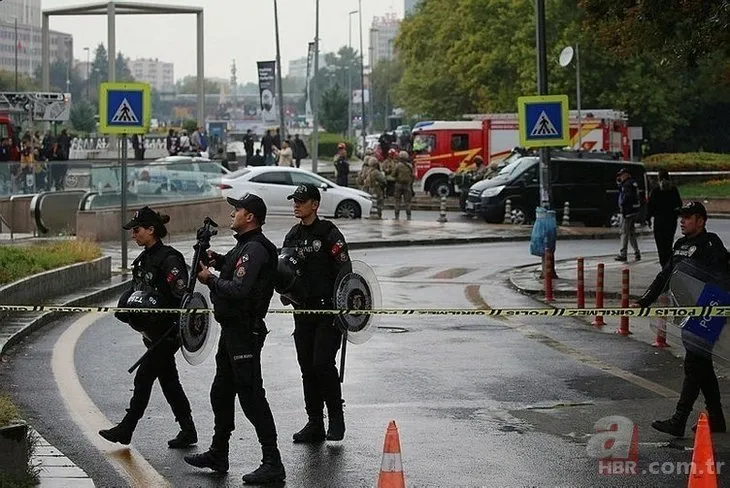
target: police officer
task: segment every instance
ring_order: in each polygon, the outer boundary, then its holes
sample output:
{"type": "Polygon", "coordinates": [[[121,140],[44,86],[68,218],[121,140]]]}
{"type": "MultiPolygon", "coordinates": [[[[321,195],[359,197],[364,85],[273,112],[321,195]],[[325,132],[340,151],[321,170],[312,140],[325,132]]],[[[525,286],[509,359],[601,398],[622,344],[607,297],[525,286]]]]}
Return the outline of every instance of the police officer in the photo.
{"type": "Polygon", "coordinates": [[[214,418],[214,434],[209,450],[201,454],[186,456],[185,461],[194,466],[224,472],[228,470],[229,439],[234,428],[234,411],[236,394],[245,415],[254,427],[263,452],[261,467],[243,477],[244,483],[259,484],[278,482],[285,480],[285,471],[277,445],[277,433],[272,413],[265,395],[261,370],[261,351],[268,332],[264,321],[274,290],[274,281],[278,259],[276,246],[263,235],[261,227],[265,221],[267,208],[263,200],[254,194],[247,193],[239,200],[228,198],[228,202],[233,206],[231,228],[236,234],[237,245],[224,256],[209,251],[209,265],[221,271],[218,278],[201,264],[197,279],[209,287],[216,319],[221,325],[221,336],[216,357],[216,372],[210,395],[214,418]]]}
{"type": "MultiPolygon", "coordinates": [[[[304,398],[308,421],[304,428],[292,436],[295,443],[312,443],[327,440],[339,441],[344,438],[345,428],[341,387],[335,360],[342,338],[342,333],[334,323],[334,316],[323,314],[294,314],[295,327],[294,336],[298,360],[302,374],[304,398]],[[328,429],[325,435],[323,410],[326,403],[328,414],[328,429]]],[[[288,199],[293,199],[294,216],[302,220],[292,228],[284,239],[283,248],[293,248],[298,258],[301,275],[308,293],[294,308],[311,310],[331,309],[336,279],[340,272],[352,270],[345,237],[332,222],[319,219],[317,213],[321,198],[318,188],[313,184],[301,184],[288,199]]]]}
{"type": "MultiPolygon", "coordinates": [[[[728,261],[729,255],[720,238],[715,234],[706,231],[707,212],[702,203],[694,201],[684,205],[679,211],[682,236],[674,245],[672,255],[668,263],[657,276],[649,288],[638,301],[638,305],[645,307],[654,302],[663,291],[675,267],[684,259],[689,259],[703,267],[724,274],[729,273],[728,261]]],[[[686,353],[684,363],[685,376],[675,414],[670,419],[652,422],[652,428],[677,437],[683,437],[687,420],[700,393],[704,396],[712,432],[725,432],[726,428],[717,378],[714,369],[711,354],[685,341],[686,353]]]]}
{"type": "Polygon", "coordinates": [[[401,206],[401,196],[405,205],[407,220],[411,220],[411,201],[413,194],[412,184],[414,180],[413,171],[413,167],[410,162],[408,153],[402,150],[399,154],[398,161],[395,166],[393,173],[395,180],[395,219],[398,220],[401,206]]]}
{"type": "MultiPolygon", "coordinates": [[[[183,255],[175,249],[162,243],[161,239],[168,235],[165,225],[169,220],[169,216],[159,214],[146,206],[135,213],[133,219],[122,228],[132,231],[132,237],[138,245],[146,249],[132,262],[133,286],[120,297],[119,306],[131,308],[178,308],[186,288],[188,274],[183,255]]],[[[147,406],[155,379],[159,382],[165,398],[170,405],[181,430],[175,438],[168,441],[169,448],[184,448],[197,443],[197,432],[192,418],[190,404],[181,385],[175,361],[175,354],[180,346],[178,333],[171,333],[141,363],[134,379],[134,391],[127,413],[119,424],[112,428],[99,431],[100,435],[108,441],[126,445],[130,443],[133,433],[147,406]]],[[[162,338],[170,327],[175,327],[178,319],[175,314],[147,314],[119,312],[115,316],[143,334],[143,342],[148,348],[162,338]]]]}

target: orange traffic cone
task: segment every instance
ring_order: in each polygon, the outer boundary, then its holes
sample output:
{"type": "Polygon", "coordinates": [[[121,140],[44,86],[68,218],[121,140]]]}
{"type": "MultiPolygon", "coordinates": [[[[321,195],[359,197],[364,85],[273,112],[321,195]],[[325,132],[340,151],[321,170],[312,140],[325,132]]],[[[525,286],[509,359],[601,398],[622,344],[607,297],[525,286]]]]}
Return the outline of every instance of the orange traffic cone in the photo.
{"type": "Polygon", "coordinates": [[[388,426],[386,433],[384,445],[382,462],[378,481],[377,488],[405,488],[405,483],[401,455],[399,435],[395,421],[391,421],[388,426]]]}
{"type": "Polygon", "coordinates": [[[690,475],[689,474],[688,488],[717,488],[717,476],[712,443],[709,425],[706,413],[702,412],[697,423],[690,475]]]}

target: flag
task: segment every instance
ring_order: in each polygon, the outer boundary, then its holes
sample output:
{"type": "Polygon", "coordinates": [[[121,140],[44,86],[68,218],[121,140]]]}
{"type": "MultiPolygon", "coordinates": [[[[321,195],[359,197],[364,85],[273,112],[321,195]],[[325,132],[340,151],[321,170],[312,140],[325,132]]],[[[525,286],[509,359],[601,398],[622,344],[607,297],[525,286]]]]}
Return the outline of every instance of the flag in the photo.
{"type": "Polygon", "coordinates": [[[275,92],[276,94],[276,79],[275,75],[276,61],[261,61],[257,62],[259,82],[260,98],[260,104],[262,111],[262,116],[264,121],[276,120],[277,118],[275,109],[276,105],[275,92]]]}

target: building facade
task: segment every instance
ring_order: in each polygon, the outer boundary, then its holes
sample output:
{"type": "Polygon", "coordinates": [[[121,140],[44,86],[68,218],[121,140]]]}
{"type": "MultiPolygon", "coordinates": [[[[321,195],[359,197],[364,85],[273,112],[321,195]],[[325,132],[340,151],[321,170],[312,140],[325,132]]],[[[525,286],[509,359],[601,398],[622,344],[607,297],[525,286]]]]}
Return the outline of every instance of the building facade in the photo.
{"type": "MultiPolygon", "coordinates": [[[[302,79],[306,78],[307,70],[307,64],[308,60],[307,56],[296,59],[294,59],[289,62],[288,77],[293,78],[298,78],[302,79]]],[[[310,69],[314,69],[311,66],[310,69]]]]}
{"type": "MultiPolygon", "coordinates": [[[[42,32],[40,27],[18,23],[17,30],[17,47],[16,43],[16,35],[14,22],[6,22],[7,18],[0,22],[0,70],[11,71],[15,70],[16,47],[18,62],[18,72],[32,77],[42,61],[42,32]]],[[[50,31],[50,61],[61,61],[67,63],[73,63],[73,37],[69,34],[54,31],[50,31]]],[[[2,1],[0,5],[5,5],[2,1]]]]}
{"type": "Polygon", "coordinates": [[[370,33],[370,46],[372,53],[374,63],[384,60],[394,59],[394,49],[393,45],[399,31],[400,21],[393,12],[382,17],[375,17],[371,26],[370,33]]]}
{"type": "Polygon", "coordinates": [[[2,0],[0,3],[0,18],[4,22],[14,23],[16,18],[19,25],[23,25],[32,26],[37,29],[41,29],[41,0],[2,0]]]}
{"type": "Polygon", "coordinates": [[[174,63],[161,62],[157,59],[141,58],[142,59],[129,60],[128,64],[132,75],[136,81],[148,83],[155,89],[160,92],[173,92],[175,83],[174,74],[174,63]]]}

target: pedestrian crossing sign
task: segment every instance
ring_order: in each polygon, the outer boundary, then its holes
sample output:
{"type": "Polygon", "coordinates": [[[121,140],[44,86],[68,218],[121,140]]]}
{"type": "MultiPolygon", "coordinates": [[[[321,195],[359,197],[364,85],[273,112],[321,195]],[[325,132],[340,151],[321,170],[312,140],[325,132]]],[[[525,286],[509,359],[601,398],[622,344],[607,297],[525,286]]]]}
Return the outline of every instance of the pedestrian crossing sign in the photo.
{"type": "Polygon", "coordinates": [[[100,124],[100,132],[108,134],[145,134],[150,126],[151,116],[151,98],[150,85],[145,83],[102,83],[100,90],[99,118],[100,124]]]}
{"type": "Polygon", "coordinates": [[[560,147],[570,145],[570,127],[567,95],[553,95],[549,96],[540,96],[518,97],[519,138],[522,147],[560,147]]]}

